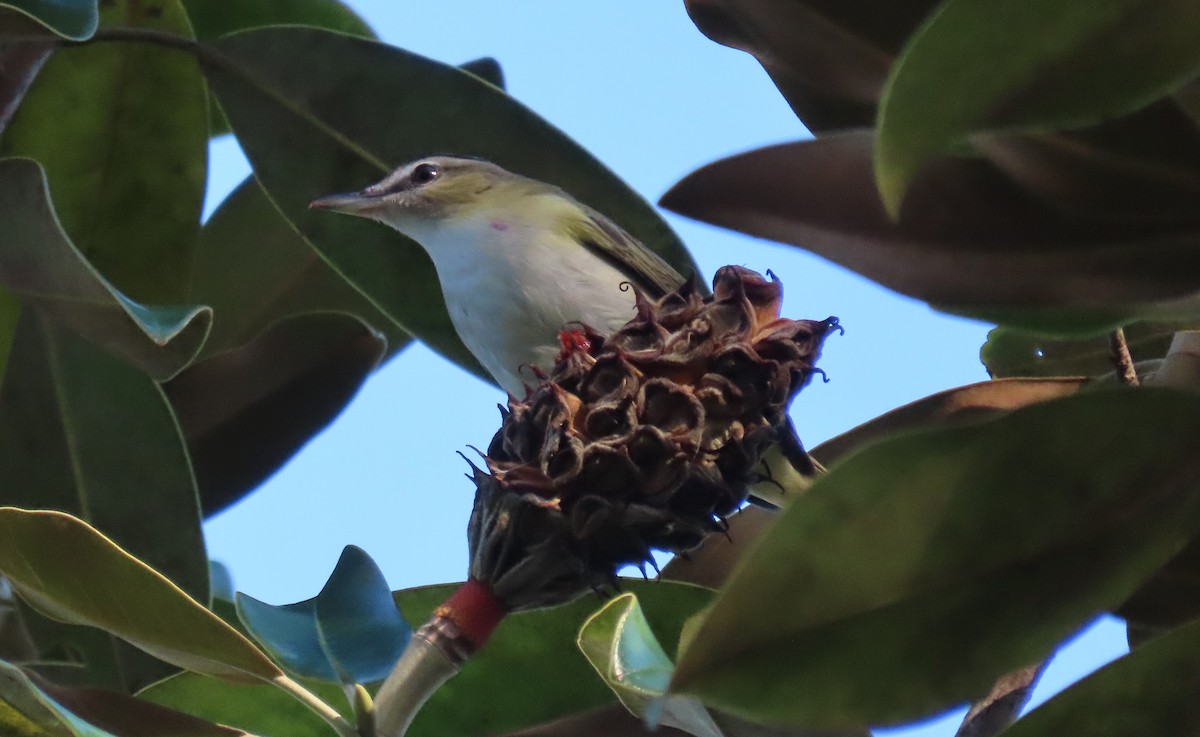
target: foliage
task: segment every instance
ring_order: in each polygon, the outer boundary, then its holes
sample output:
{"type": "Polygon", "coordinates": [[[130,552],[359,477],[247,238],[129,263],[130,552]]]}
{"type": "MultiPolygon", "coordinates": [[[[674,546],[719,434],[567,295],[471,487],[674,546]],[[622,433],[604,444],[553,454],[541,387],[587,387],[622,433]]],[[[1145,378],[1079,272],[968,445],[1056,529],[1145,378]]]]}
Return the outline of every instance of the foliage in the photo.
{"type": "MultiPolygon", "coordinates": [[[[1136,648],[1012,725],[1015,735],[1183,733],[1200,729],[1194,698],[1200,563],[1200,404],[1195,325],[1200,311],[1200,2],[1116,0],[685,0],[686,13],[709,39],[754,54],[813,137],[703,165],[678,183],[660,204],[683,215],[803,247],[939,309],[997,322],[980,354],[994,381],[948,390],[885,414],[812,451],[830,472],[780,514],[748,509],[731,518],[733,543],[718,537],[663,575],[705,584],[626,582],[627,592],[598,611],[597,599],[509,616],[488,645],[426,705],[411,732],[468,737],[543,726],[539,734],[642,733],[640,723],[596,710],[619,702],[642,718],[701,735],[864,734],[868,724],[898,724],[982,698],[962,734],[993,734],[1017,714],[991,685],[1047,655],[1100,611],[1126,616],[1136,648]],[[1146,387],[1111,369],[1130,362],[1146,387]]],[[[578,144],[505,93],[498,64],[485,58],[456,69],[382,43],[340,0],[1,0],[0,5],[0,627],[0,732],[25,736],[322,735],[369,730],[366,692],[453,587],[388,594],[366,553],[350,547],[325,589],[311,600],[281,607],[212,598],[200,519],[249,493],[336,415],[370,373],[416,338],[471,371],[482,372],[453,331],[427,256],[392,230],[308,212],[313,197],[360,187],[402,162],[434,150],[476,155],[559,185],[619,223],[685,274],[696,266],[655,210],[578,144]],[[203,224],[207,140],[229,127],[255,170],[203,224]]]]}

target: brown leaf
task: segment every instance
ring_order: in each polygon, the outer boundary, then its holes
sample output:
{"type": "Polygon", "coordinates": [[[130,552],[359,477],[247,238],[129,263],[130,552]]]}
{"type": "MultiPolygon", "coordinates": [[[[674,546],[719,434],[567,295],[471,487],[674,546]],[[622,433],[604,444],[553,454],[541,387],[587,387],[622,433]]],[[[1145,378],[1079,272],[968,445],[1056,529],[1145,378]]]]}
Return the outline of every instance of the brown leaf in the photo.
{"type": "Polygon", "coordinates": [[[1025,309],[1024,318],[1053,326],[1079,318],[1103,321],[1125,316],[1120,305],[1141,305],[1194,295],[1200,288],[1200,252],[1194,246],[1200,223],[1182,227],[1116,227],[1108,223],[1084,223],[1059,216],[1018,188],[985,160],[962,158],[936,160],[911,186],[899,224],[887,218],[876,190],[872,166],[872,134],[867,130],[760,149],[719,161],[688,175],[661,198],[663,207],[703,221],[803,247],[893,289],[953,311],[987,316],[1025,309]]]}
{"type": "Polygon", "coordinates": [[[685,0],[688,13],[700,31],[715,42],[750,53],[757,58],[799,118],[814,132],[873,124],[876,105],[891,64],[906,38],[936,4],[928,0],[917,2],[889,2],[885,0],[856,0],[850,3],[833,0],[685,0]]]}

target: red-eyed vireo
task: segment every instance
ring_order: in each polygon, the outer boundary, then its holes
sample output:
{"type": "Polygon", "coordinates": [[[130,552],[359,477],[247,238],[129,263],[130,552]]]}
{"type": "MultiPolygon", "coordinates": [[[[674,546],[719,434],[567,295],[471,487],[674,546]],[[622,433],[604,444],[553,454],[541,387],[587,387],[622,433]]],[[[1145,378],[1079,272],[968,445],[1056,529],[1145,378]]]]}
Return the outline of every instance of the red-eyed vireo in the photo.
{"type": "MultiPolygon", "coordinates": [[[[655,299],[685,282],[676,270],[610,220],[553,185],[514,174],[489,161],[451,156],[430,156],[407,164],[360,192],[332,195],[315,200],[309,206],[381,221],[423,246],[435,266],[451,320],[464,344],[504,390],[519,399],[537,379],[530,366],[548,373],[561,349],[559,335],[566,325],[582,323],[605,334],[635,317],[635,295],[629,283],[655,299]]],[[[785,489],[805,489],[811,482],[797,468],[811,473],[811,462],[794,436],[783,443],[786,451],[768,455],[769,475],[785,489]]],[[[778,500],[779,492],[758,484],[754,494],[770,501],[778,500]]]]}

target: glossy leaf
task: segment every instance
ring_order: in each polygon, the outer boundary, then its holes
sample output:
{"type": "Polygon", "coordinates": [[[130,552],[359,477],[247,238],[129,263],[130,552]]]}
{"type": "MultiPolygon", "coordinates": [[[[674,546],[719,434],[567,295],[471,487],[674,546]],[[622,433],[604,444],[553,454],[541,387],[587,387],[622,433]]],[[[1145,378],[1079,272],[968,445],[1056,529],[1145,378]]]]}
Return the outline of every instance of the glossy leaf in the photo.
{"type": "MultiPolygon", "coordinates": [[[[0,67],[5,71],[0,77],[0,134],[2,134],[31,84],[54,49],[54,44],[48,40],[42,43],[37,43],[26,41],[15,43],[6,42],[0,34],[0,67]]],[[[0,25],[5,23],[6,17],[0,9],[0,25]]]]}
{"type": "Polygon", "coordinates": [[[46,615],[65,621],[89,625],[109,631],[163,660],[197,672],[234,681],[270,680],[282,676],[277,667],[246,639],[158,573],[73,516],[53,511],[30,511],[7,507],[0,509],[0,573],[7,577],[25,600],[46,615]]]}
{"type": "Polygon", "coordinates": [[[626,708],[649,723],[676,727],[699,737],[721,737],[722,733],[702,705],[691,699],[669,697],[665,695],[673,670],[673,664],[651,631],[635,595],[627,592],[615,598],[587,619],[579,633],[577,644],[589,662],[626,708]]]}
{"type": "Polygon", "coordinates": [[[320,195],[358,189],[383,177],[392,167],[434,151],[478,155],[522,173],[553,182],[613,218],[684,272],[694,270],[690,259],[664,221],[630,189],[579,146],[498,89],[467,73],[389,46],[312,29],[276,28],[245,32],[211,42],[214,63],[205,66],[208,79],[265,189],[279,209],[333,266],[403,328],[449,357],[483,375],[451,327],[432,266],[420,247],[379,224],[307,209],[308,203],[320,195]]]}
{"type": "Polygon", "coordinates": [[[215,314],[212,330],[201,355],[207,357],[246,346],[267,329],[288,318],[307,313],[324,312],[344,312],[355,316],[386,335],[391,354],[406,346],[409,337],[333,270],[275,208],[254,178],[249,176],[225,199],[201,229],[187,296],[189,302],[211,306],[215,314]]]}
{"type": "Polygon", "coordinates": [[[290,605],[272,606],[239,592],[237,599],[239,616],[252,636],[284,667],[302,677],[351,685],[384,680],[411,637],[411,629],[400,615],[381,571],[366,552],[354,546],[346,546],[325,587],[316,597],[290,605]]]}
{"type": "Polygon", "coordinates": [[[1190,734],[1200,729],[1200,707],[1193,695],[1200,686],[1200,669],[1195,668],[1200,646],[1200,622],[1193,622],[1148,642],[1069,687],[1025,716],[1003,733],[1007,737],[1047,737],[1071,733],[1102,737],[1121,737],[1152,734],[1190,734]]]}
{"type": "MultiPolygon", "coordinates": [[[[41,72],[0,140],[0,155],[35,158],[44,166],[62,226],[97,270],[133,299],[161,304],[181,302],[198,228],[206,175],[207,114],[204,84],[195,57],[161,45],[137,43],[101,43],[59,48],[41,72]]],[[[179,0],[114,0],[102,6],[102,25],[142,28],[188,36],[191,30],[179,0]]]]}
{"type": "MultiPolygon", "coordinates": [[[[809,453],[827,468],[849,453],[895,433],[981,420],[1028,405],[1070,395],[1082,387],[1083,379],[1014,380],[982,382],[940,392],[895,409],[816,446],[809,453]]],[[[721,587],[739,562],[778,517],[779,513],[748,505],[729,518],[727,531],[709,534],[701,548],[685,557],[675,556],[662,570],[662,577],[714,588],[721,587]]]]}
{"type": "Polygon", "coordinates": [[[384,356],[387,345],[382,336],[347,314],[315,314],[295,316],[266,330],[246,346],[195,363],[164,386],[187,441],[205,515],[212,515],[252,491],[338,415],[384,356]]]}
{"type": "MultiPolygon", "coordinates": [[[[193,477],[180,432],[160,388],[150,378],[64,328],[31,306],[21,312],[9,367],[0,395],[0,504],[59,509],[84,518],[203,601],[208,597],[206,558],[193,477]]],[[[28,611],[25,618],[46,658],[60,659],[63,651],[84,662],[60,675],[63,682],[99,685],[126,691],[168,675],[170,667],[106,635],[49,621],[28,611]]]]}
{"type": "MultiPolygon", "coordinates": [[[[980,351],[980,359],[993,377],[1099,376],[1113,373],[1112,350],[1107,336],[1073,340],[1058,339],[1002,327],[989,331],[986,341],[980,351]]],[[[1178,326],[1159,323],[1135,323],[1124,328],[1127,344],[1136,363],[1164,357],[1178,326]]]]}
{"type": "Polygon", "coordinates": [[[953,428],[911,432],[868,446],[841,461],[780,518],[742,564],[678,660],[672,691],[703,698],[707,704],[768,722],[809,727],[891,724],[925,716],[985,692],[997,676],[1042,658],[1067,635],[1107,607],[1115,606],[1194,535],[1200,500],[1200,397],[1180,391],[1144,389],[1078,395],[1021,409],[995,420],[953,428]]]}
{"type": "Polygon", "coordinates": [[[851,452],[897,432],[977,421],[1033,404],[1071,395],[1080,389],[1085,380],[1075,378],[1037,380],[1016,379],[985,381],[940,392],[895,409],[824,442],[811,451],[818,461],[828,467],[851,452]]]}
{"type": "Polygon", "coordinates": [[[0,732],[18,737],[205,737],[248,737],[245,732],[211,723],[118,693],[95,689],[65,688],[34,679],[17,667],[0,661],[0,732]]]}
{"type": "Polygon", "coordinates": [[[911,2],[892,2],[881,0],[685,0],[686,10],[701,32],[718,43],[745,51],[757,58],[799,118],[813,132],[872,125],[875,118],[875,109],[891,64],[906,39],[936,4],[934,0],[911,2]]]}
{"type": "Polygon", "coordinates": [[[134,364],[157,379],[167,379],[192,360],[200,349],[212,321],[211,311],[203,307],[146,307],[121,294],[91,266],[61,230],[51,205],[42,169],[36,162],[25,159],[0,160],[0,221],[6,224],[0,231],[0,284],[25,303],[38,308],[134,364]]]}
{"type": "Polygon", "coordinates": [[[974,147],[1019,187],[1062,218],[1126,228],[1139,227],[1149,229],[1186,226],[1200,221],[1195,202],[1200,195],[1200,131],[1177,104],[1165,99],[1135,113],[1081,129],[1039,134],[992,134],[973,137],[974,147]]]}
{"type": "Polygon", "coordinates": [[[1144,316],[1169,315],[1172,320],[1200,314],[1200,251],[1194,247],[1200,222],[1152,229],[1056,219],[1039,202],[1016,187],[985,161],[961,158],[936,160],[909,188],[902,220],[896,224],[886,216],[871,178],[871,134],[856,132],[756,150],[708,165],[676,184],[661,200],[664,207],[702,221],[801,246],[899,292],[924,300],[941,309],[1015,326],[1063,334],[1093,334],[1144,316]]]}
{"type": "Polygon", "coordinates": [[[879,188],[889,211],[896,216],[909,181],[931,157],[965,140],[973,132],[1019,128],[1056,129],[1084,125],[1141,108],[1192,78],[1200,66],[1200,5],[1194,0],[1170,0],[1148,3],[1138,0],[1045,0],[1034,4],[1011,0],[948,0],[910,39],[891,71],[879,110],[876,172],[879,188]]]}
{"type": "MultiPolygon", "coordinates": [[[[602,684],[573,644],[581,624],[600,602],[590,595],[566,606],[508,615],[482,650],[465,665],[461,673],[436,692],[417,717],[408,733],[410,737],[473,737],[480,734],[501,734],[616,701],[611,692],[602,684]]],[[[152,687],[142,694],[150,700],[224,724],[237,726],[262,737],[327,737],[327,726],[301,706],[269,687],[235,686],[184,673],[152,687]]],[[[698,611],[712,595],[704,589],[678,584],[622,580],[622,587],[637,593],[655,635],[672,650],[684,620],[698,611]]],[[[407,622],[424,622],[457,587],[457,583],[396,592],[397,605],[407,622]]],[[[316,692],[336,700],[339,689],[317,687],[316,692]]]]}
{"type": "Polygon", "coordinates": [[[460,69],[474,75],[500,89],[505,89],[505,80],[502,69],[497,60],[490,57],[483,57],[459,65],[460,69]]]}
{"type": "MultiPolygon", "coordinates": [[[[375,33],[359,15],[339,0],[240,0],[236,3],[225,0],[182,0],[197,39],[205,40],[252,28],[276,25],[300,25],[317,27],[366,38],[376,38],[375,33]]],[[[215,100],[210,98],[210,135],[215,136],[230,133],[229,126],[215,100]]]]}
{"type": "Polygon", "coordinates": [[[22,314],[10,363],[0,396],[0,504],[63,510],[79,516],[167,574],[192,595],[205,601],[208,595],[207,568],[195,488],[182,438],[161,390],[148,377],[66,331],[32,309],[22,314]]]}
{"type": "Polygon", "coordinates": [[[376,38],[375,34],[370,27],[355,11],[339,0],[241,0],[233,4],[225,0],[182,0],[197,39],[205,40],[247,29],[275,25],[300,25],[322,28],[364,38],[376,38]]]}
{"type": "Polygon", "coordinates": [[[6,7],[14,9],[37,21],[60,36],[77,41],[82,41],[92,36],[96,29],[99,21],[98,0],[3,0],[0,4],[0,8],[6,7]]]}

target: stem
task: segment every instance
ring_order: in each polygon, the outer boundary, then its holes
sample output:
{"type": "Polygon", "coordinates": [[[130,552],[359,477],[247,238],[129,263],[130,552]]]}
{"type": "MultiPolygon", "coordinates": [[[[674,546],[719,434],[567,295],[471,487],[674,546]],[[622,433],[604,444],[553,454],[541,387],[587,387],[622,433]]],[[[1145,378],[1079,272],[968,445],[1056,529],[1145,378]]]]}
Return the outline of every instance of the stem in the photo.
{"type": "Polygon", "coordinates": [[[1110,343],[1111,357],[1116,373],[1119,382],[1128,386],[1138,386],[1140,382],[1126,340],[1123,328],[1118,328],[1110,334],[1110,343]]]}
{"type": "Polygon", "coordinates": [[[416,632],[376,696],[375,706],[376,734],[380,737],[402,737],[420,709],[438,688],[458,672],[460,663],[456,662],[425,633],[427,625],[416,632]]]}
{"type": "Polygon", "coordinates": [[[358,730],[334,709],[300,684],[286,675],[282,675],[269,681],[288,693],[294,698],[318,715],[334,729],[340,737],[359,737],[358,730]]]}

